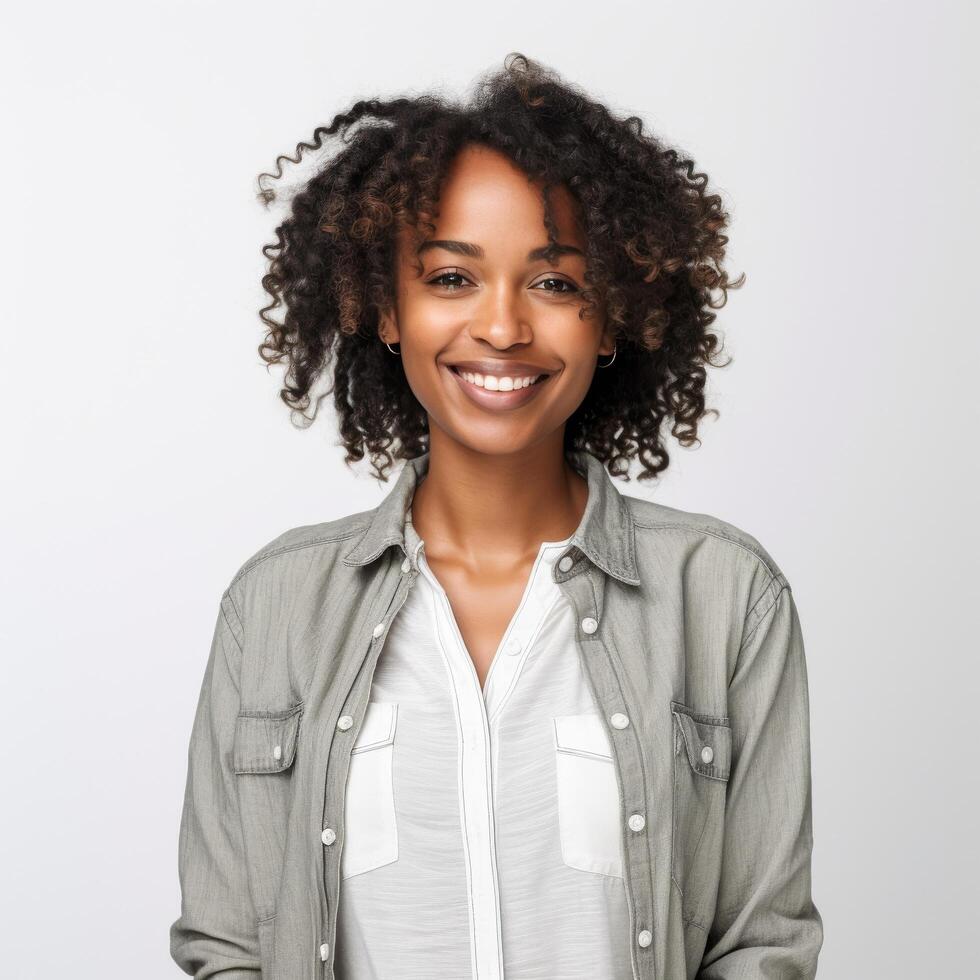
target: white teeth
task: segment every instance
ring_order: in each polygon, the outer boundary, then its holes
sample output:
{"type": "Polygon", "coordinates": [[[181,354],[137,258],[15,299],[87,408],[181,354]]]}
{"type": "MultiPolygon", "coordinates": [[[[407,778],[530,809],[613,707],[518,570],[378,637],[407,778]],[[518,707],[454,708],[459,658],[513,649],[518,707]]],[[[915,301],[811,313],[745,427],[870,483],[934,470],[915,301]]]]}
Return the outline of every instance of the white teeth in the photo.
{"type": "Polygon", "coordinates": [[[536,382],[535,377],[529,376],[512,377],[506,376],[483,375],[464,371],[459,371],[462,377],[469,382],[479,387],[483,387],[487,390],[506,391],[527,387],[536,382]]]}

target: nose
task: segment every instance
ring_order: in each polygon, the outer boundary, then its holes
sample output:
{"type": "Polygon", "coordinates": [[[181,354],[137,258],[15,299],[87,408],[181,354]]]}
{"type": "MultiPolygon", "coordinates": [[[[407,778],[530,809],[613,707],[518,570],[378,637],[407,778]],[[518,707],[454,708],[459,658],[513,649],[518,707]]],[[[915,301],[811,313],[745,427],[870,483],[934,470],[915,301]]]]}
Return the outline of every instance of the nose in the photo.
{"type": "Polygon", "coordinates": [[[533,332],[523,300],[523,289],[502,282],[498,287],[484,290],[481,302],[470,323],[470,333],[473,338],[483,340],[499,349],[506,349],[516,344],[529,343],[533,338],[533,332]]]}

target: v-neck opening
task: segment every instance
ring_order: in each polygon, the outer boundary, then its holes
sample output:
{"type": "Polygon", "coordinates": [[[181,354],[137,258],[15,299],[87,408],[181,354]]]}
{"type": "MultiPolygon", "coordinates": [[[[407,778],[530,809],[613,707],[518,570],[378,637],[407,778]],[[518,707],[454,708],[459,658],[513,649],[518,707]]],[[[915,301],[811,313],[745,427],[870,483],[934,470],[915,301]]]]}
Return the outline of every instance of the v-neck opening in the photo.
{"type": "MultiPolygon", "coordinates": [[[[472,654],[467,645],[448,594],[427,562],[424,552],[424,540],[419,536],[409,515],[405,519],[406,543],[410,545],[409,550],[420,572],[444,602],[448,617],[462,652],[470,664],[477,687],[485,706],[488,719],[493,715],[497,714],[502,705],[493,710],[487,700],[495,674],[495,669],[501,657],[510,655],[505,653],[505,645],[513,639],[512,635],[525,610],[540,576],[542,563],[547,556],[558,552],[567,547],[574,537],[574,533],[559,541],[542,541],[529,572],[520,598],[490,658],[484,683],[480,685],[480,680],[472,654]]],[[[541,606],[526,636],[522,637],[518,655],[522,660],[528,647],[537,633],[540,622],[552,608],[554,602],[548,602],[541,606]]]]}

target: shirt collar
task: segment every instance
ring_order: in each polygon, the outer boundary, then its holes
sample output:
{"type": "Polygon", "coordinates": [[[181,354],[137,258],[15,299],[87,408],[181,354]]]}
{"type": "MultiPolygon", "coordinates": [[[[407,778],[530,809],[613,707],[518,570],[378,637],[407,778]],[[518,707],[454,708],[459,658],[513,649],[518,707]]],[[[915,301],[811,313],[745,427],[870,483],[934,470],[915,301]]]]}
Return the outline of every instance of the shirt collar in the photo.
{"type": "MultiPolygon", "coordinates": [[[[634,528],[628,504],[614,483],[604,464],[591,454],[583,451],[572,451],[568,453],[570,463],[588,480],[588,498],[585,511],[578,527],[571,538],[570,547],[577,547],[600,569],[627,584],[639,585],[634,546],[634,528]]],[[[366,531],[342,560],[348,565],[364,565],[376,559],[391,545],[397,545],[406,552],[404,523],[416,488],[427,472],[430,456],[429,451],[407,460],[392,489],[376,508],[369,512],[370,520],[366,531]]]]}

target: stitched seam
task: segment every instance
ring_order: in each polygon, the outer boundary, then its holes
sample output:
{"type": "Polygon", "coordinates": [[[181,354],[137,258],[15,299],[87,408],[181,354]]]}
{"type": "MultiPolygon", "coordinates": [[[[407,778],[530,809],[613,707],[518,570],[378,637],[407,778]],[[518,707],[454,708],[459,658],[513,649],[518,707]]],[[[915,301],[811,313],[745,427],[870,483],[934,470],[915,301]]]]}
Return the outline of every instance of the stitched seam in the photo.
{"type": "Polygon", "coordinates": [[[635,526],[658,530],[676,530],[709,535],[728,542],[754,556],[769,573],[772,578],[779,578],[781,573],[769,564],[767,560],[753,548],[744,542],[713,528],[695,527],[678,522],[668,523],[648,523],[634,517],[633,522],[635,526]]]}
{"type": "Polygon", "coordinates": [[[679,751],[677,728],[680,728],[680,722],[672,717],[672,724],[674,728],[674,751],[672,755],[671,786],[672,801],[671,814],[671,878],[681,896],[682,904],[684,900],[684,892],[674,873],[674,867],[677,857],[676,853],[675,830],[677,819],[677,778],[676,774],[678,750],[679,751]]]}
{"type": "Polygon", "coordinates": [[[250,560],[238,571],[230,584],[229,588],[259,565],[269,559],[293,552],[325,544],[339,542],[363,533],[365,527],[361,526],[355,529],[333,536],[313,539],[292,545],[284,546],[250,560]]]}
{"type": "MultiPolygon", "coordinates": [[[[748,623],[757,609],[763,602],[772,588],[777,579],[776,577],[771,577],[762,590],[757,598],[747,612],[745,616],[745,622],[748,623]]],[[[764,613],[759,616],[760,621],[764,613]]]]}
{"type": "Polygon", "coordinates": [[[672,710],[687,715],[698,722],[716,726],[730,727],[730,718],[727,716],[715,716],[696,712],[687,705],[676,700],[671,700],[671,706],[672,710]]]}
{"type": "Polygon", "coordinates": [[[226,625],[241,653],[244,654],[243,646],[239,641],[236,633],[232,626],[223,600],[226,596],[238,621],[239,629],[244,637],[244,630],[240,614],[230,593],[230,586],[225,592],[219,605],[221,613],[226,625]]]}
{"type": "Polygon", "coordinates": [[[758,630],[760,626],[764,623],[768,614],[773,608],[781,595],[785,592],[790,590],[789,585],[783,585],[776,593],[771,602],[761,614],[758,621],[744,638],[740,646],[738,656],[740,657],[746,646],[758,630]]]}

